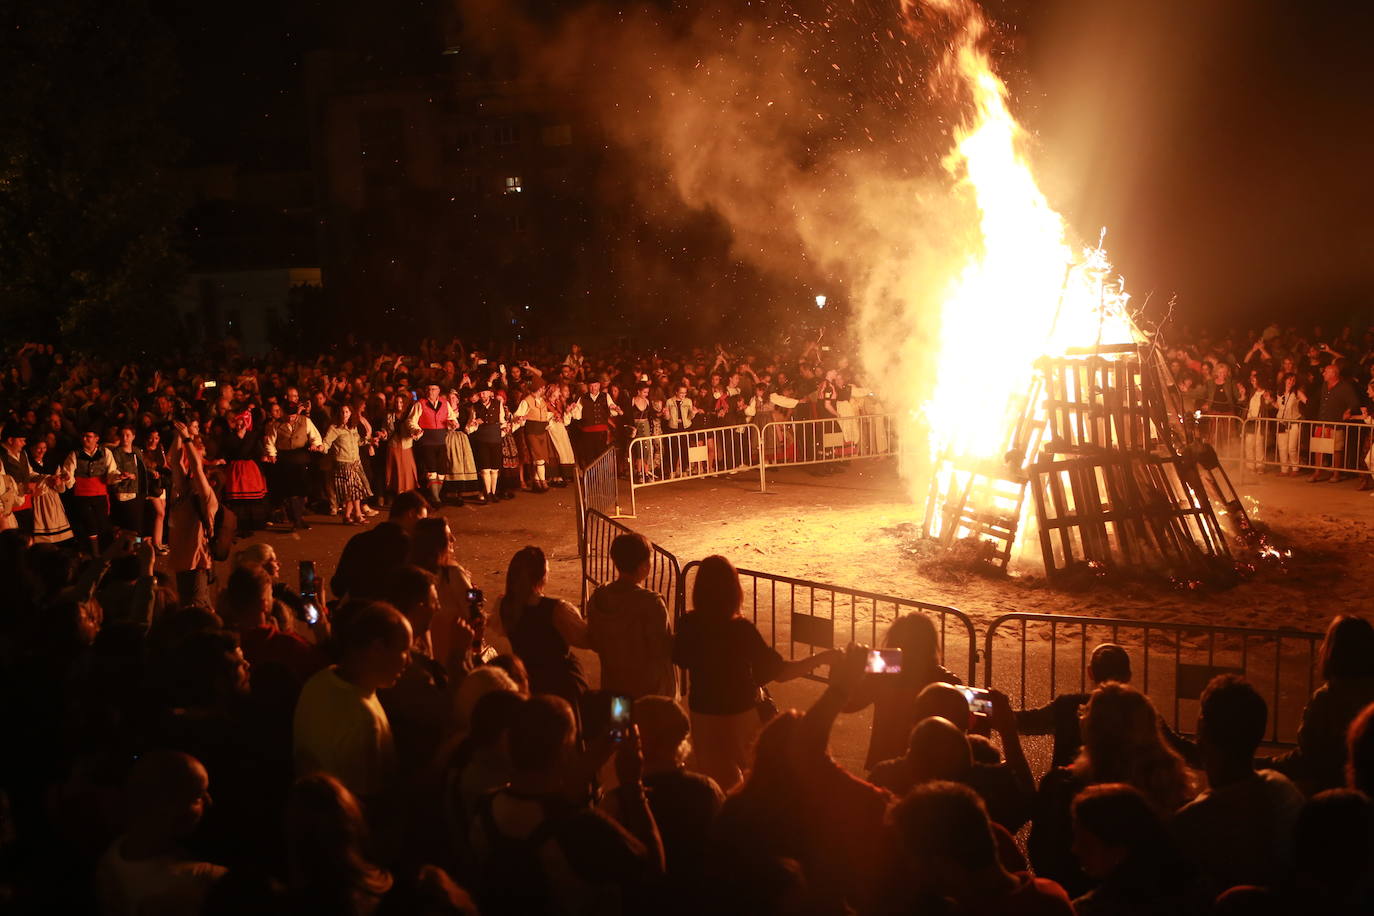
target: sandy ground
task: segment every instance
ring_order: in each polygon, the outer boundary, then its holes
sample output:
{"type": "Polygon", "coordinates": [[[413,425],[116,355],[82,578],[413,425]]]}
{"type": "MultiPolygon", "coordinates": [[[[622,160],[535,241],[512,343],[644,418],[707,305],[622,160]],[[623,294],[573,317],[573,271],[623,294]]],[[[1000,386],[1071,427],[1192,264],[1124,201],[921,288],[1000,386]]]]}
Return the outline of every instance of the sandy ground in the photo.
{"type": "MultiPolygon", "coordinates": [[[[920,521],[920,509],[905,495],[890,462],[858,462],[835,476],[816,476],[801,468],[769,473],[769,494],[760,494],[755,473],[637,490],[635,517],[622,520],[677,555],[682,563],[720,552],[743,568],[957,608],[972,620],[980,637],[994,618],[1013,612],[1130,618],[1159,623],[1191,623],[1320,631],[1335,613],[1364,611],[1374,590],[1374,498],[1354,491],[1355,482],[1322,485],[1265,476],[1240,488],[1253,517],[1269,528],[1275,544],[1294,553],[1282,566],[1272,564],[1235,588],[1200,592],[1145,584],[1097,585],[1088,591],[1066,592],[1050,588],[1034,574],[990,579],[931,563],[913,548],[910,527],[920,521]]],[[[1141,632],[1058,626],[1052,640],[1048,625],[1030,625],[1023,643],[1016,628],[996,641],[994,684],[1027,703],[1043,702],[1054,691],[1078,687],[1082,651],[1113,635],[1135,654],[1138,683],[1149,666],[1149,692],[1165,712],[1191,728],[1196,709],[1173,688],[1185,665],[1243,667],[1270,697],[1280,738],[1290,737],[1309,689],[1309,646],[1286,640],[1280,653],[1271,642],[1234,643],[1171,639],[1155,631],[1146,653],[1141,632]]],[[[577,600],[580,584],[572,490],[520,496],[494,507],[458,506],[443,510],[458,534],[461,558],[492,601],[501,592],[505,567],[513,551],[526,544],[542,545],[552,559],[549,592],[577,600]]],[[[760,629],[774,638],[784,655],[805,655],[812,647],[791,640],[791,610],[835,619],[834,642],[875,641],[898,608],[841,597],[831,610],[828,597],[764,584],[748,590],[747,610],[760,603],[760,629]]],[[[317,518],[309,533],[257,535],[276,545],[288,577],[299,559],[313,558],[327,577],[353,528],[317,518]]],[[[840,719],[831,748],[842,762],[857,767],[866,746],[869,716],[862,713],[840,719]]],[[[814,681],[794,681],[773,690],[781,704],[805,706],[820,688],[814,681]]],[[[956,624],[947,631],[946,662],[957,674],[966,672],[968,646],[956,624]]],[[[985,681],[986,655],[980,645],[978,683],[985,681]]],[[[629,508],[628,492],[622,487],[622,510],[629,508]]]]}

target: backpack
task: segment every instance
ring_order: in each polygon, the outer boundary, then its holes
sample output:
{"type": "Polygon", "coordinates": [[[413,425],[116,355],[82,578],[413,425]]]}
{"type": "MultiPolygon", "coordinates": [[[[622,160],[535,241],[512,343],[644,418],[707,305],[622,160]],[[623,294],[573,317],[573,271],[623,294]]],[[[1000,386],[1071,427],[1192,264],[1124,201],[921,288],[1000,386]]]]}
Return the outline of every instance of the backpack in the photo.
{"type": "Polygon", "coordinates": [[[483,916],[537,916],[555,911],[553,892],[539,850],[556,834],[559,818],[545,807],[545,817],[529,837],[522,839],[507,837],[497,829],[493,813],[494,798],[504,789],[498,788],[486,793],[475,806],[474,815],[488,846],[486,863],[476,881],[476,896],[478,905],[483,916]]]}

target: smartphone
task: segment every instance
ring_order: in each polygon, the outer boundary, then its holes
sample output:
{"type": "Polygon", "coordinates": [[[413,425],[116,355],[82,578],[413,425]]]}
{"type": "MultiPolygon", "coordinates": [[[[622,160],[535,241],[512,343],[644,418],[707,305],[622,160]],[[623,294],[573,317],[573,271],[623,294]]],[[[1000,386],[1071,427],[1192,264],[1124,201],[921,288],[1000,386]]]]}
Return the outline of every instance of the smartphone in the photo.
{"type": "Polygon", "coordinates": [[[483,610],[484,602],[484,594],[482,590],[474,588],[467,591],[467,600],[469,604],[471,618],[475,619],[484,618],[483,610]]]}
{"type": "Polygon", "coordinates": [[[304,603],[307,623],[313,625],[319,621],[320,615],[318,604],[318,582],[314,560],[301,560],[299,564],[299,592],[304,603]]]}
{"type": "Polygon", "coordinates": [[[212,380],[210,381],[206,381],[201,384],[203,388],[217,388],[217,381],[212,380]]]}
{"type": "Polygon", "coordinates": [[[144,542],[144,537],[136,535],[133,539],[133,543],[136,547],[140,545],[144,542]]]}
{"type": "Polygon", "coordinates": [[[992,703],[988,689],[961,686],[957,688],[965,695],[971,713],[976,716],[988,717],[992,716],[992,703]]]}
{"type": "Polygon", "coordinates": [[[609,738],[617,742],[622,741],[628,734],[632,719],[632,699],[626,695],[612,695],[610,699],[610,713],[608,729],[609,738]]]}
{"type": "Polygon", "coordinates": [[[896,674],[901,672],[903,651],[901,648],[888,648],[884,649],[870,649],[865,666],[865,672],[875,674],[896,674]]]}

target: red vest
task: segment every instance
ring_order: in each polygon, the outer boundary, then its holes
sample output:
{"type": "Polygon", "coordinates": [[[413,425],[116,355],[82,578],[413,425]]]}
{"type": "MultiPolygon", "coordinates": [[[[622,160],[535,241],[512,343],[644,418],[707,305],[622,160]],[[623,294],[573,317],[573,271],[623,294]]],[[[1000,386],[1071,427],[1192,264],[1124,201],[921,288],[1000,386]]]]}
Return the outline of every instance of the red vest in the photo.
{"type": "Polygon", "coordinates": [[[451,414],[448,402],[441,399],[436,410],[427,400],[420,402],[420,408],[419,427],[423,430],[445,429],[451,414]]]}

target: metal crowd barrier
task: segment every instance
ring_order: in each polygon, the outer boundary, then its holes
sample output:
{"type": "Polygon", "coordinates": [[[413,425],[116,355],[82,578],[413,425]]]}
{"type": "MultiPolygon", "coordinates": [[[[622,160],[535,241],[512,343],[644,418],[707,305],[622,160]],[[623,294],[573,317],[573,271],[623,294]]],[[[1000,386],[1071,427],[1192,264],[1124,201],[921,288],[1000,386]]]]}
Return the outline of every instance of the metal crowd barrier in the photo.
{"type": "MultiPolygon", "coordinates": [[[[978,644],[973,622],[959,610],[950,607],[822,583],[744,569],[738,570],[745,596],[741,612],[751,620],[771,646],[790,660],[798,657],[797,646],[806,646],[805,655],[815,655],[815,651],[861,643],[877,647],[891,622],[904,613],[920,612],[934,617],[943,663],[968,684],[974,683],[978,644]]],[[[682,614],[687,612],[691,594],[689,578],[701,562],[695,560],[682,569],[682,614]]],[[[807,675],[815,680],[826,680],[814,675],[807,675]]]]}
{"type": "Polygon", "coordinates": [[[594,511],[607,516],[619,516],[617,470],[617,452],[610,446],[584,468],[577,468],[575,474],[579,551],[585,555],[586,533],[586,515],[594,511]]]}
{"type": "Polygon", "coordinates": [[[1364,474],[1370,472],[1365,460],[1374,428],[1362,422],[1327,423],[1311,420],[1282,420],[1267,417],[1245,419],[1242,434],[1244,446],[1239,480],[1243,482],[1247,473],[1261,473],[1267,467],[1277,467],[1281,471],[1331,471],[1335,473],[1364,474]]]}
{"type": "MultiPolygon", "coordinates": [[[[582,587],[581,602],[584,609],[592,591],[615,580],[619,575],[610,554],[611,544],[618,535],[635,532],[597,510],[593,509],[586,512],[586,537],[581,556],[582,570],[582,587]]],[[[656,592],[664,598],[670,613],[670,626],[675,622],[680,601],[681,566],[673,554],[651,541],[652,552],[650,574],[642,586],[656,592]]]]}
{"type": "Polygon", "coordinates": [[[634,438],[629,445],[629,473],[631,496],[631,516],[636,512],[635,491],[641,488],[678,481],[696,479],[755,469],[760,452],[758,428],[751,423],[736,426],[705,428],[634,438]]]}
{"type": "Polygon", "coordinates": [[[768,422],[762,429],[762,459],[759,463],[761,493],[766,491],[766,469],[770,467],[816,464],[896,455],[898,451],[897,415],[883,414],[795,421],[768,422]]]}
{"type": "Polygon", "coordinates": [[[1086,672],[1092,647],[1101,641],[1121,644],[1131,657],[1134,686],[1150,697],[1162,714],[1172,709],[1172,728],[1181,733],[1192,733],[1196,722],[1196,701],[1212,676],[1234,672],[1246,678],[1268,701],[1270,721],[1269,744],[1294,745],[1304,708],[1319,681],[1317,651],[1324,634],[1314,632],[1151,622],[1123,619],[1020,613],[999,616],[987,629],[984,646],[984,684],[1008,693],[1017,709],[1042,706],[1061,692],[1092,692],[1086,672]],[[1011,667],[997,667],[999,636],[1002,643],[1013,641],[1019,645],[1018,661],[1011,667]],[[1183,713],[1186,702],[1191,714],[1185,721],[1183,713]]]}
{"type": "Polygon", "coordinates": [[[1242,442],[1243,418],[1230,414],[1204,414],[1196,414],[1197,428],[1202,440],[1213,446],[1219,459],[1229,468],[1242,467],[1242,442]]]}

